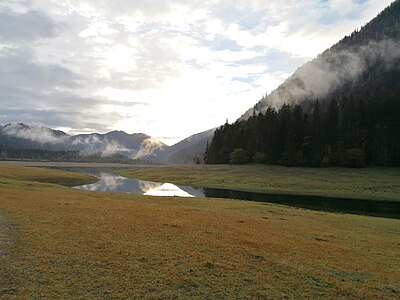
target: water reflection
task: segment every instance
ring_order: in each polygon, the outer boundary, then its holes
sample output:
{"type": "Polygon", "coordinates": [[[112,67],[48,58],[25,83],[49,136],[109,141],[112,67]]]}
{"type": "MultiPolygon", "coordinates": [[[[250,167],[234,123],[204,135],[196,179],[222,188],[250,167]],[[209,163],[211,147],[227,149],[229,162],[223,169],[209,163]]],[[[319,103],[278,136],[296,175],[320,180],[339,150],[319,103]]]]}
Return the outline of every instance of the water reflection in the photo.
{"type": "Polygon", "coordinates": [[[112,170],[86,169],[75,169],[72,171],[78,171],[98,177],[99,181],[93,184],[86,185],[75,187],[76,189],[92,191],[122,192],[126,193],[156,196],[202,197],[236,199],[251,201],[274,203],[315,210],[347,213],[382,217],[400,219],[400,201],[359,200],[355,199],[334,198],[314,196],[265,194],[223,189],[201,188],[199,189],[187,186],[177,186],[170,183],[159,183],[126,178],[112,172],[112,170]]]}
{"type": "Polygon", "coordinates": [[[144,195],[157,196],[170,196],[189,197],[194,197],[194,195],[192,195],[181,189],[175,185],[174,185],[170,183],[166,183],[162,184],[157,187],[147,190],[144,194],[144,195]]]}
{"type": "Polygon", "coordinates": [[[195,189],[188,187],[179,187],[170,183],[161,183],[130,179],[110,173],[101,172],[100,174],[95,174],[100,179],[96,183],[74,187],[77,189],[91,191],[117,192],[121,192],[154,196],[167,196],[190,197],[204,197],[204,193],[200,190],[195,191],[195,189]]]}

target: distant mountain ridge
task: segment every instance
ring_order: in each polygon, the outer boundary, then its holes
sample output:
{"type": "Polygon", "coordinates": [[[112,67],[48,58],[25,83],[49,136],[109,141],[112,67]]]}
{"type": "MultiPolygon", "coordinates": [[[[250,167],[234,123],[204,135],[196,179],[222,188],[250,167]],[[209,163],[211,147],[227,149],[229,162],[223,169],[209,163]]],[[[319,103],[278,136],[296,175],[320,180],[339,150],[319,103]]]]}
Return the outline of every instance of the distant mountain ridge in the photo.
{"type": "Polygon", "coordinates": [[[278,107],[283,104],[301,104],[303,107],[317,99],[322,103],[334,99],[339,100],[344,97],[360,97],[370,94],[381,96],[392,94],[399,90],[400,68],[400,0],[396,0],[376,17],[358,31],[354,31],[351,35],[346,37],[311,61],[298,68],[286,81],[268,95],[261,99],[256,105],[245,112],[239,120],[246,120],[255,113],[265,112],[268,106],[278,107]]]}
{"type": "Polygon", "coordinates": [[[149,136],[141,133],[128,134],[122,131],[113,131],[103,134],[96,133],[88,134],[82,134],[71,136],[62,131],[52,129],[47,127],[36,125],[29,125],[22,123],[12,123],[4,126],[0,126],[0,142],[4,147],[14,149],[31,149],[61,151],[64,150],[80,151],[84,154],[101,153],[105,156],[116,154],[123,154],[133,159],[151,155],[155,151],[167,147],[164,143],[149,136]]]}
{"type": "Polygon", "coordinates": [[[7,149],[29,149],[59,151],[79,151],[84,155],[88,155],[98,153],[105,157],[117,154],[124,155],[132,159],[142,159],[158,163],[192,163],[195,156],[203,156],[207,141],[211,140],[214,130],[213,129],[193,135],[171,146],[168,146],[160,141],[152,137],[142,133],[127,134],[125,131],[113,131],[103,134],[98,133],[71,135],[59,130],[55,130],[47,127],[36,125],[30,125],[22,123],[12,123],[0,127],[0,148],[7,149]]]}

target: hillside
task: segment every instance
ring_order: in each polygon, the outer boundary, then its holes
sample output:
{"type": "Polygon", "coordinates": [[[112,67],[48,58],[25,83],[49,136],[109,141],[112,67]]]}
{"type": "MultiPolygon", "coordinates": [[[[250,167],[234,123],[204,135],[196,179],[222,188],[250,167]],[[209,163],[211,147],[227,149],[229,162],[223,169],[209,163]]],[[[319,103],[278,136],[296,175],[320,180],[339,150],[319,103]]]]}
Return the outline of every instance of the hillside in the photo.
{"type": "Polygon", "coordinates": [[[369,94],[380,96],[390,95],[399,90],[400,68],[400,1],[396,0],[376,17],[359,30],[355,30],[351,35],[346,37],[311,61],[298,68],[282,85],[261,100],[252,108],[247,111],[240,119],[243,120],[247,119],[255,113],[267,111],[268,106],[279,107],[283,104],[301,104],[305,108],[310,108],[309,103],[317,99],[322,103],[332,99],[340,100],[344,97],[362,97],[369,94]]]}
{"type": "Polygon", "coordinates": [[[235,124],[226,124],[216,130],[205,157],[206,163],[244,163],[249,162],[279,164],[289,166],[336,166],[361,167],[367,165],[400,166],[400,4],[400,0],[397,0],[361,29],[348,36],[310,62],[301,67],[279,87],[249,110],[235,124]]]}
{"type": "Polygon", "coordinates": [[[215,130],[215,128],[209,130],[189,136],[189,137],[173,145],[162,148],[155,151],[151,157],[145,158],[154,161],[164,163],[170,163],[187,164],[193,163],[193,159],[197,156],[202,157],[206,148],[207,141],[211,142],[212,137],[215,130]]]}

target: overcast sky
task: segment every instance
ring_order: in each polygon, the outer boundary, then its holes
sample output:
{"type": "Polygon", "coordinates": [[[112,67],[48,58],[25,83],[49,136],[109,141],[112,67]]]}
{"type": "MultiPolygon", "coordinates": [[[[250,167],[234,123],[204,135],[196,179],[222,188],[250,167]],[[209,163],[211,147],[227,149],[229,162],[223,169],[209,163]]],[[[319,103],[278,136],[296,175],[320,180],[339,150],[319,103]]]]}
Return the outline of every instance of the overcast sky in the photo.
{"type": "Polygon", "coordinates": [[[169,145],[192,134],[223,124],[227,117],[231,123],[252,106],[266,93],[277,87],[298,67],[370,20],[393,1],[389,0],[286,0],[133,0],[0,0],[0,124],[19,122],[42,124],[71,133],[104,132],[112,130],[123,130],[129,133],[142,132],[160,139],[169,145]]]}

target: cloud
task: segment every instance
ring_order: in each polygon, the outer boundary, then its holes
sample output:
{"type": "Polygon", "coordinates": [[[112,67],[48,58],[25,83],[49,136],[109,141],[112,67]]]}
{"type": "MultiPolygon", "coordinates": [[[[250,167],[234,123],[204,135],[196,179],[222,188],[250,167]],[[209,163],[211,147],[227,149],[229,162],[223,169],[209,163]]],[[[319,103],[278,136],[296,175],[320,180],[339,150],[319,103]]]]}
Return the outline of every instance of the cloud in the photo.
{"type": "Polygon", "coordinates": [[[119,99],[111,100],[102,97],[84,96],[84,91],[79,95],[81,88],[91,80],[81,75],[76,74],[70,70],[60,65],[36,63],[32,52],[28,48],[24,50],[5,48],[0,55],[0,97],[2,105],[0,112],[0,122],[5,123],[20,121],[31,123],[41,123],[50,126],[58,126],[93,130],[103,132],[109,130],[111,124],[118,121],[122,116],[112,111],[104,111],[99,115],[102,107],[133,107],[139,105],[148,105],[139,101],[120,101],[119,99]]]}
{"type": "Polygon", "coordinates": [[[26,127],[20,124],[14,123],[6,126],[1,130],[2,134],[36,142],[43,144],[48,143],[54,144],[61,143],[66,141],[67,136],[55,136],[52,131],[48,128],[36,125],[33,125],[26,127]]]}
{"type": "Polygon", "coordinates": [[[119,114],[112,112],[102,114],[100,118],[96,111],[90,111],[78,113],[75,111],[65,112],[57,110],[45,110],[29,108],[5,109],[0,109],[0,123],[5,124],[13,122],[16,120],[22,120],[27,123],[32,124],[32,123],[41,124],[52,127],[60,127],[60,123],[65,127],[78,129],[78,132],[105,132],[109,131],[109,124],[101,119],[102,117],[107,118],[108,121],[112,123],[116,123],[122,118],[119,114]]]}
{"type": "Polygon", "coordinates": [[[0,55],[0,76],[1,80],[0,84],[4,86],[11,87],[22,86],[36,91],[61,88],[78,88],[84,82],[84,77],[73,73],[73,72],[66,68],[55,64],[42,64],[34,62],[33,54],[28,51],[30,50],[17,50],[10,48],[4,48],[0,55]]]}
{"type": "Polygon", "coordinates": [[[83,156],[87,156],[99,153],[101,154],[101,157],[107,157],[111,156],[115,154],[131,155],[135,150],[123,146],[117,142],[112,140],[110,141],[105,139],[101,139],[96,136],[86,136],[84,137],[72,138],[72,145],[79,145],[81,150],[80,153],[83,156]]]}
{"type": "Polygon", "coordinates": [[[130,152],[131,150],[127,149],[129,148],[124,147],[119,144],[115,142],[111,141],[111,142],[106,143],[105,148],[101,150],[102,156],[105,157],[110,156],[117,153],[126,152],[130,152]]]}
{"type": "Polygon", "coordinates": [[[45,38],[51,38],[57,35],[58,29],[53,20],[41,11],[28,11],[25,13],[16,13],[9,10],[0,11],[0,38],[8,42],[29,41],[33,41],[45,38]]]}
{"type": "Polygon", "coordinates": [[[115,0],[111,1],[105,0],[81,0],[77,1],[71,1],[71,3],[81,9],[92,10],[97,10],[103,13],[110,13],[114,15],[124,15],[139,12],[145,16],[152,17],[161,14],[165,14],[170,12],[171,7],[169,1],[163,0],[157,0],[135,1],[115,0]]]}
{"type": "Polygon", "coordinates": [[[149,139],[145,139],[141,144],[139,150],[132,155],[132,159],[136,159],[150,155],[155,151],[164,147],[164,144],[158,140],[154,138],[147,138],[149,139]]]}

